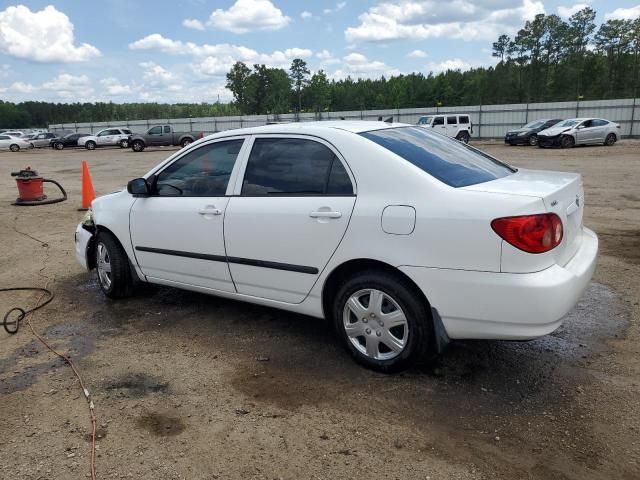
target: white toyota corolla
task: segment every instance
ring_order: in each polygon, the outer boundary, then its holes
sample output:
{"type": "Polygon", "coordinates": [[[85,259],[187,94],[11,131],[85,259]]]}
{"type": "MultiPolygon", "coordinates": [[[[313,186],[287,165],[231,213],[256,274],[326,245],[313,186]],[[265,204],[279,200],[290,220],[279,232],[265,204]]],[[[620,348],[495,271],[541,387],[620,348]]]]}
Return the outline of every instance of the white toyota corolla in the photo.
{"type": "Polygon", "coordinates": [[[143,177],[130,181],[126,190],[95,199],[85,221],[78,226],[75,236],[77,258],[85,268],[96,269],[100,287],[109,298],[130,296],[137,282],[160,284],[222,296],[330,319],[347,349],[364,365],[390,373],[441,351],[449,339],[532,339],[553,332],[584,291],[595,269],[598,247],[597,235],[583,226],[584,193],[580,174],[515,169],[472,147],[418,127],[400,124],[340,121],[278,125],[227,131],[206,137],[171,156],[143,177]]]}

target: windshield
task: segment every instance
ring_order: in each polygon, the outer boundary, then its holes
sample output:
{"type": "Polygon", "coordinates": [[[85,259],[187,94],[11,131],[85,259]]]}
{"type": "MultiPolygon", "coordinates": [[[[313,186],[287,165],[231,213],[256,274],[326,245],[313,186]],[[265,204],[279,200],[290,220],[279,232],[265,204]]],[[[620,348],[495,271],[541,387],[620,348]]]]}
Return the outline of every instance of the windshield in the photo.
{"type": "Polygon", "coordinates": [[[545,120],[536,120],[538,121],[534,121],[530,122],[523,127],[523,128],[528,129],[533,129],[538,128],[543,126],[545,122],[545,120]]]}
{"type": "Polygon", "coordinates": [[[430,124],[433,117],[429,116],[425,117],[421,117],[419,120],[418,124],[422,125],[426,124],[430,124]]]}
{"type": "Polygon", "coordinates": [[[580,123],[580,120],[566,120],[562,122],[554,126],[559,127],[572,127],[580,123]]]}
{"type": "Polygon", "coordinates": [[[398,127],[361,133],[360,135],[374,142],[401,157],[447,185],[454,187],[462,187],[494,180],[515,173],[515,169],[484,153],[463,143],[419,127],[398,127]]]}

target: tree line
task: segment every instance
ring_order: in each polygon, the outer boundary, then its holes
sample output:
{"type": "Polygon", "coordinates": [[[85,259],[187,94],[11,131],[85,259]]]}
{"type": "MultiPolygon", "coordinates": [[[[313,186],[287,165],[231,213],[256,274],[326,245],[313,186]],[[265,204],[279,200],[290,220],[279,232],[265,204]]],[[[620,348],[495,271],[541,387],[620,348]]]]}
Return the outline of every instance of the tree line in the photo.
{"type": "Polygon", "coordinates": [[[609,19],[597,27],[595,20],[596,12],[587,6],[565,20],[556,15],[539,14],[525,24],[513,38],[503,33],[492,45],[492,55],[499,59],[496,66],[476,68],[465,71],[450,70],[436,74],[413,73],[374,79],[330,79],[323,70],[311,72],[303,59],[294,59],[288,70],[257,64],[249,66],[241,62],[235,63],[226,76],[226,86],[234,96],[230,104],[89,103],[59,104],[44,102],[26,102],[15,104],[0,101],[0,123],[9,128],[28,125],[41,126],[51,123],[89,122],[252,114],[274,114],[300,111],[307,112],[447,106],[623,98],[638,96],[640,84],[640,18],[629,20],[609,19]]]}

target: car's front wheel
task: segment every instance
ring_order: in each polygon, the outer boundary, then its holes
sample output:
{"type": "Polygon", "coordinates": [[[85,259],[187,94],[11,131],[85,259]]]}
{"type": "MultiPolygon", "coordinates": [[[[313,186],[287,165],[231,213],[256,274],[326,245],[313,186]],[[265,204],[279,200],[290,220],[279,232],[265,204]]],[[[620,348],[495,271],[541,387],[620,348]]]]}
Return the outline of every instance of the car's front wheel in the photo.
{"type": "Polygon", "coordinates": [[[145,145],[142,141],[138,140],[136,140],[132,142],[131,146],[134,152],[141,152],[145,149],[145,145]]]}
{"type": "Polygon", "coordinates": [[[408,281],[400,276],[372,270],[359,273],[346,280],[339,289],[333,304],[333,317],[336,330],[343,344],[357,361],[367,367],[386,373],[391,373],[407,368],[417,361],[425,357],[430,344],[432,318],[428,306],[412,287],[408,281]]]}
{"type": "Polygon", "coordinates": [[[54,144],[54,148],[58,150],[63,150],[64,148],[64,144],[59,142],[58,142],[54,144]]]}
{"type": "Polygon", "coordinates": [[[537,146],[538,144],[538,138],[536,134],[532,135],[528,138],[528,144],[531,146],[537,146]]]}
{"type": "Polygon", "coordinates": [[[122,298],[130,296],[133,290],[133,281],[128,258],[126,253],[120,244],[112,234],[103,231],[98,234],[95,245],[95,262],[98,282],[105,295],[110,298],[122,298]]]}
{"type": "Polygon", "coordinates": [[[575,141],[573,137],[569,135],[566,135],[561,138],[560,143],[561,148],[570,148],[574,147],[575,143],[575,141]]]}
{"type": "Polygon", "coordinates": [[[85,145],[85,148],[88,150],[95,150],[96,146],[96,142],[92,141],[87,141],[85,145]]]}

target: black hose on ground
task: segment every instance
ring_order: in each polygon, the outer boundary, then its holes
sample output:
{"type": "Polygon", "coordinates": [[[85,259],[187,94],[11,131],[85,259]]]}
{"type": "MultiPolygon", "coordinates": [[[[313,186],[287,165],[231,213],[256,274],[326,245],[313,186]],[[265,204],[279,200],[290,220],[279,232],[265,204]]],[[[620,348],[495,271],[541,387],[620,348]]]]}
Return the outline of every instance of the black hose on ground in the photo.
{"type": "Polygon", "coordinates": [[[59,183],[54,180],[46,179],[42,179],[43,183],[46,182],[55,184],[60,190],[63,196],[58,198],[52,199],[39,200],[29,201],[22,201],[19,199],[12,205],[25,206],[32,206],[52,204],[61,202],[67,200],[67,194],[63,187],[59,183]]]}
{"type": "Polygon", "coordinates": [[[54,299],[54,294],[49,290],[45,288],[31,287],[16,287],[14,288],[4,288],[0,289],[0,292],[25,291],[30,291],[41,292],[48,295],[49,297],[46,301],[28,310],[18,307],[14,307],[7,311],[3,318],[2,325],[5,331],[9,334],[14,334],[18,332],[20,326],[20,322],[29,314],[49,304],[54,299]]]}

